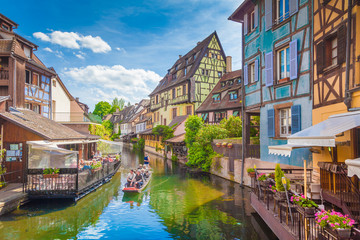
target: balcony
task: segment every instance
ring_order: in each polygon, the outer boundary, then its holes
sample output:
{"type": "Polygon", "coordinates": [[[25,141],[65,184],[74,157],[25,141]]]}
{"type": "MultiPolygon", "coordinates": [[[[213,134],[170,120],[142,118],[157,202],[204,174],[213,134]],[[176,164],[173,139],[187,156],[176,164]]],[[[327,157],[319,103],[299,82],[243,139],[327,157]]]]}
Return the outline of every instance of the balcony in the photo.
{"type": "Polygon", "coordinates": [[[0,80],[9,80],[9,69],[7,68],[0,68],[0,80]]]}
{"type": "Polygon", "coordinates": [[[180,103],[185,102],[188,100],[188,95],[181,95],[183,96],[179,96],[173,99],[168,100],[168,104],[171,105],[180,103]]]}
{"type": "Polygon", "coordinates": [[[153,111],[158,109],[162,107],[162,103],[161,102],[157,104],[151,104],[151,110],[153,111]]]}

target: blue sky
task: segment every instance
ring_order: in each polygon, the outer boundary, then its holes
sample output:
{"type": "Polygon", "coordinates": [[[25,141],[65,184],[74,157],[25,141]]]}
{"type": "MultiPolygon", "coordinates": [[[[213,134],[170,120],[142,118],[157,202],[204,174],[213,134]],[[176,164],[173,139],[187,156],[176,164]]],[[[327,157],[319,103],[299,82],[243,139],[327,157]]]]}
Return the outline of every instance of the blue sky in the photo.
{"type": "Polygon", "coordinates": [[[115,97],[120,97],[134,104],[147,96],[174,63],[180,55],[184,55],[200,41],[216,30],[226,54],[233,57],[233,70],[241,68],[241,29],[240,24],[232,22],[227,19],[243,0],[176,0],[160,1],[150,0],[146,1],[138,0],[67,1],[20,1],[15,4],[7,2],[3,4],[1,13],[18,23],[20,27],[14,31],[38,45],[39,49],[36,53],[46,66],[53,66],[73,96],[78,97],[92,109],[96,102],[104,100],[109,102],[115,97]]]}

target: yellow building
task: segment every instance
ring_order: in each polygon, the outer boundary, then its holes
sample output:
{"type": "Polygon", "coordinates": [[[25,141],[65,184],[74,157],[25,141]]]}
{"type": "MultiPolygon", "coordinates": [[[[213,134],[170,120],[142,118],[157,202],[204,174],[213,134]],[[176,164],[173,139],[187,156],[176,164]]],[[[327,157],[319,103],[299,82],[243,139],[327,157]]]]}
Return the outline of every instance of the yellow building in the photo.
{"type": "Polygon", "coordinates": [[[188,115],[192,115],[204,100],[226,71],[226,57],[216,32],[214,32],[196,46],[185,55],[181,56],[169,70],[165,77],[160,81],[158,85],[150,95],[151,101],[151,110],[153,113],[153,126],[160,125],[167,125],[177,116],[188,115]]]}

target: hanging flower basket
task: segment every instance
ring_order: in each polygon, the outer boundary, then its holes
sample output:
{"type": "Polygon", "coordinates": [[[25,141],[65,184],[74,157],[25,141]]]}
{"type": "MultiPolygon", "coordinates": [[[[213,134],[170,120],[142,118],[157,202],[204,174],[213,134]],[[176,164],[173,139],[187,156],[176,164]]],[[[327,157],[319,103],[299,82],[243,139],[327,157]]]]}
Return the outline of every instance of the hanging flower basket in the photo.
{"type": "Polygon", "coordinates": [[[314,216],[316,212],[316,208],[314,207],[302,207],[298,205],[296,205],[297,211],[305,217],[307,218],[311,217],[315,217],[314,216]]]}
{"type": "Polygon", "coordinates": [[[43,174],[43,178],[58,178],[59,176],[59,174],[43,174]]]}
{"type": "Polygon", "coordinates": [[[274,198],[278,201],[285,201],[286,199],[286,192],[284,191],[276,191],[275,194],[274,198]]]}
{"type": "Polygon", "coordinates": [[[251,178],[255,178],[256,176],[255,172],[248,172],[248,174],[251,178]]]}

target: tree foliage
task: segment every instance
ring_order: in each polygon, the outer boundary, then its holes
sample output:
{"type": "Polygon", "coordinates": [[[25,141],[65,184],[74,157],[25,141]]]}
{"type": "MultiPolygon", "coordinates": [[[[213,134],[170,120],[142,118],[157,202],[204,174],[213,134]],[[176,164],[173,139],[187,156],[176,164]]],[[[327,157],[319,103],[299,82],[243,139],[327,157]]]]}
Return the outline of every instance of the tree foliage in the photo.
{"type": "Polygon", "coordinates": [[[192,146],[196,139],[196,136],[201,128],[202,126],[203,128],[204,123],[202,118],[196,115],[190,115],[185,123],[185,132],[186,130],[185,137],[185,142],[188,148],[189,148],[192,146]]]}
{"type": "Polygon", "coordinates": [[[103,139],[106,140],[110,140],[111,132],[110,134],[103,125],[97,124],[92,124],[90,125],[89,126],[89,130],[90,134],[100,136],[102,140],[103,139]]]}
{"type": "Polygon", "coordinates": [[[171,138],[174,137],[174,129],[171,127],[164,125],[159,125],[152,129],[152,133],[157,136],[160,136],[161,138],[162,147],[163,146],[165,146],[165,142],[166,140],[171,138]]]}
{"type": "Polygon", "coordinates": [[[109,114],[112,107],[109,102],[104,101],[100,101],[102,102],[98,102],[95,106],[95,110],[94,108],[93,114],[100,116],[102,119],[105,115],[109,114]]]}
{"type": "Polygon", "coordinates": [[[117,109],[119,109],[119,111],[122,111],[124,107],[125,103],[125,100],[121,98],[119,99],[116,97],[115,97],[112,102],[111,107],[110,113],[112,113],[116,112],[117,109]]]}
{"type": "Polygon", "coordinates": [[[242,121],[240,117],[237,117],[231,116],[227,119],[225,118],[220,122],[220,126],[225,129],[228,130],[229,134],[229,136],[227,136],[231,138],[238,137],[242,137],[242,121]]]}
{"type": "Polygon", "coordinates": [[[102,124],[105,128],[108,135],[112,135],[114,129],[114,125],[113,124],[110,120],[106,120],[102,122],[102,124]]]}

